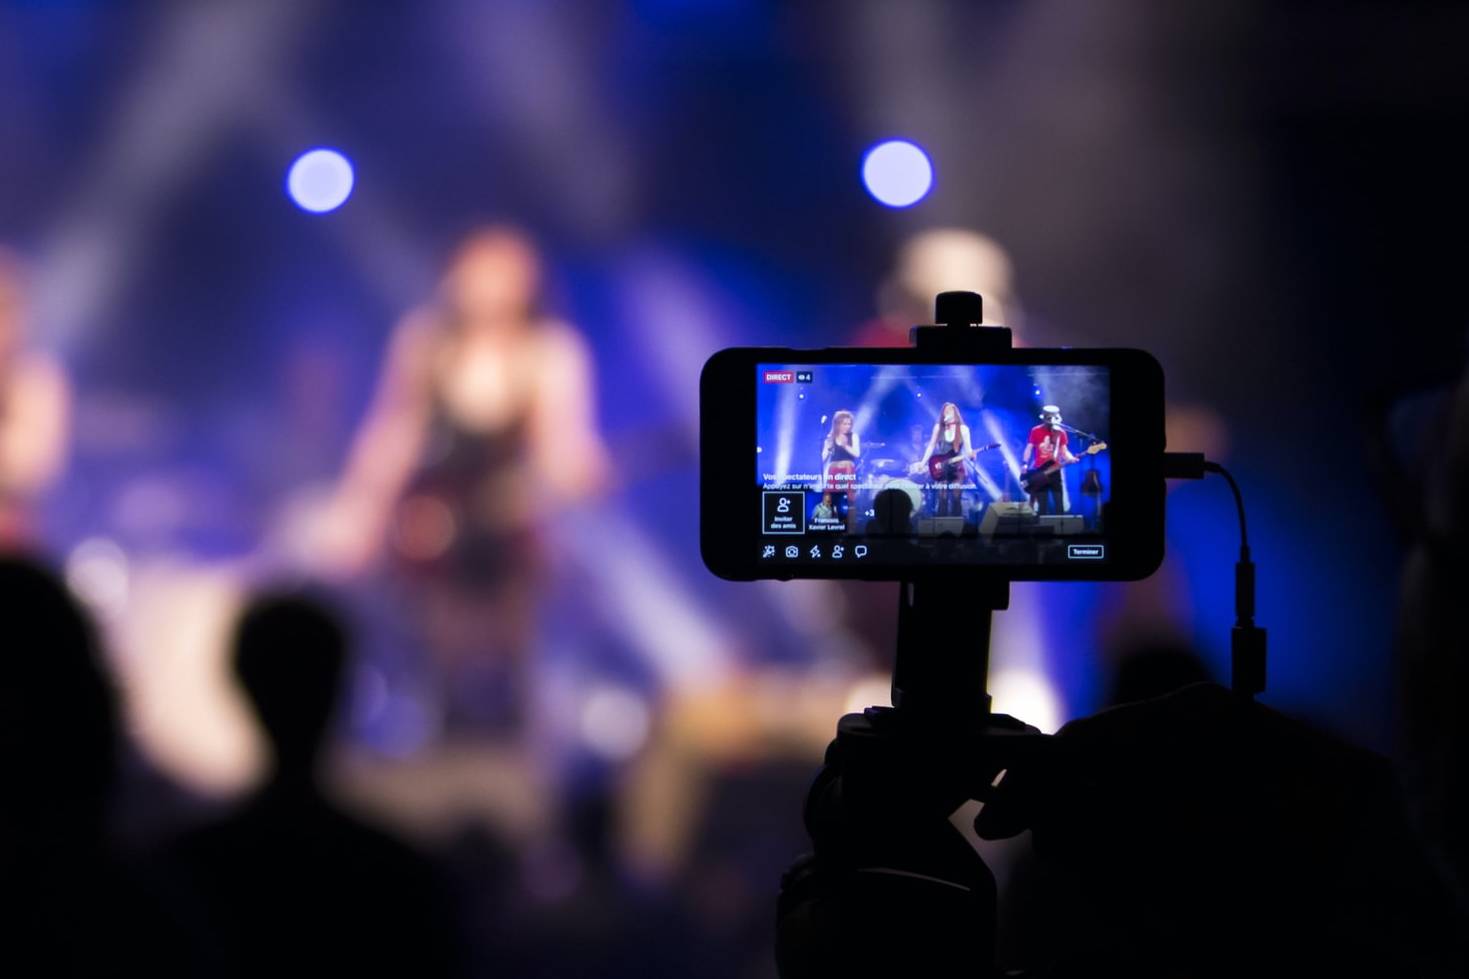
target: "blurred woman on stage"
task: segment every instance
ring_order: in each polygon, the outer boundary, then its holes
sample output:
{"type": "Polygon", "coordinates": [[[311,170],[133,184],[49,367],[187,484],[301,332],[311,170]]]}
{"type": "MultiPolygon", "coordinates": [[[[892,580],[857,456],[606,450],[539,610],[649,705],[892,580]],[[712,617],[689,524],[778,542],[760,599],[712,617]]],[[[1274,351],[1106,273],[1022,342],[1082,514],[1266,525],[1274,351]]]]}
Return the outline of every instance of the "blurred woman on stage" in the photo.
{"type": "Polygon", "coordinates": [[[71,389],[59,364],[47,355],[27,345],[24,278],[19,261],[0,248],[0,552],[34,549],[39,544],[38,508],[41,495],[56,479],[64,462],[71,389]]]}
{"type": "Polygon", "coordinates": [[[405,316],[390,340],[376,396],[352,449],[333,507],[330,558],[340,571],[362,570],[382,557],[396,579],[404,583],[424,642],[439,659],[446,726],[489,733],[519,727],[527,693],[526,659],[536,626],[536,601],[546,577],[542,524],[564,507],[605,487],[609,463],[595,424],[592,369],[586,343],[571,327],[540,311],[541,259],[526,236],[506,227],[487,227],[470,234],[450,256],[434,302],[405,316]]]}

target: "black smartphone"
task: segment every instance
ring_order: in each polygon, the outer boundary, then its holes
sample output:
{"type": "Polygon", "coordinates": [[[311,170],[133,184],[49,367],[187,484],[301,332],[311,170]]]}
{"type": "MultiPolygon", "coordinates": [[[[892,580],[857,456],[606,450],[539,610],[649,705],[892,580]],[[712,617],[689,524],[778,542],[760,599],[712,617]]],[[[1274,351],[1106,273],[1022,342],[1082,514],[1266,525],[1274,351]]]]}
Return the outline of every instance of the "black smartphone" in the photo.
{"type": "Polygon", "coordinates": [[[1164,477],[1163,374],[1154,357],[1135,349],[1011,349],[965,363],[916,349],[834,349],[734,348],[718,352],[705,364],[701,378],[701,553],[708,569],[731,580],[814,578],[909,580],[959,573],[1009,580],[1136,580],[1154,572],[1163,557],[1164,477]]]}

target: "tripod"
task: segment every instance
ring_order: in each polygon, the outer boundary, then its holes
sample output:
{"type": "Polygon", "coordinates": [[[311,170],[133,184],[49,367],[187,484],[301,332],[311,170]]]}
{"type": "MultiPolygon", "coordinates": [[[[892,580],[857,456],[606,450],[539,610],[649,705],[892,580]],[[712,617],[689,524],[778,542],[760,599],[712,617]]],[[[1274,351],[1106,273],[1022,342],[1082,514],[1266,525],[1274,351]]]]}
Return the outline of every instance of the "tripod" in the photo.
{"type": "MultiPolygon", "coordinates": [[[[996,941],[996,883],[991,871],[947,819],[966,799],[984,800],[1003,770],[1044,748],[1040,733],[1009,716],[991,713],[986,686],[992,613],[1009,607],[1008,580],[950,572],[900,583],[898,633],[891,708],[872,707],[843,717],[805,805],[804,820],[815,850],[785,875],[779,906],[778,965],[784,979],[846,973],[902,976],[953,973],[955,963],[972,962],[975,976],[993,973],[996,941]],[[955,632],[960,621],[967,623],[960,639],[955,632]]],[[[981,326],[981,298],[974,293],[948,292],[936,297],[936,325],[914,327],[911,338],[918,349],[968,360],[1011,347],[1009,329],[981,326]]]]}

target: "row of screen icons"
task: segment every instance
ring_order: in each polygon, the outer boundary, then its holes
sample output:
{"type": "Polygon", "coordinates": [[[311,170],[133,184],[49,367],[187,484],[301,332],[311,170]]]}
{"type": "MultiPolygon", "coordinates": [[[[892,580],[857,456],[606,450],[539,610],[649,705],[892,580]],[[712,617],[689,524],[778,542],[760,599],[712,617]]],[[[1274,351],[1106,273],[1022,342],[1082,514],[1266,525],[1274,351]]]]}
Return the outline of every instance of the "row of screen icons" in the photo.
{"type": "MultiPolygon", "coordinates": [[[[787,559],[799,559],[802,555],[802,549],[797,544],[786,545],[782,550],[779,545],[767,544],[762,546],[761,559],[774,559],[782,554],[787,559]]],[[[869,552],[869,547],[865,544],[850,546],[842,544],[835,544],[830,547],[829,558],[837,560],[845,559],[849,551],[855,559],[865,558],[869,552]]],[[[824,556],[821,544],[813,544],[807,549],[806,556],[812,559],[820,559],[824,556]]]]}

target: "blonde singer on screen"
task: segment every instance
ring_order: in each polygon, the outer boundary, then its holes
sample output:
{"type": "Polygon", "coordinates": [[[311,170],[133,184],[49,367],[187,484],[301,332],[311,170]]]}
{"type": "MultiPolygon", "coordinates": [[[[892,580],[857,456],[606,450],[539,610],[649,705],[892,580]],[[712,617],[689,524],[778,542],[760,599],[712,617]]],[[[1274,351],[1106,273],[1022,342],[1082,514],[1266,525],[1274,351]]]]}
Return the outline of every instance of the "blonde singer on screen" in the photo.
{"type": "Polygon", "coordinates": [[[837,507],[837,498],[845,499],[844,515],[850,531],[856,520],[857,468],[861,458],[861,439],[854,426],[855,418],[851,411],[843,409],[833,415],[830,429],[823,442],[822,452],[823,478],[823,498],[813,513],[814,520],[835,522],[843,518],[843,510],[837,507]]]}

